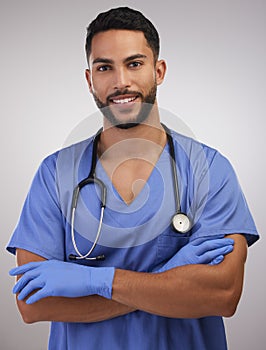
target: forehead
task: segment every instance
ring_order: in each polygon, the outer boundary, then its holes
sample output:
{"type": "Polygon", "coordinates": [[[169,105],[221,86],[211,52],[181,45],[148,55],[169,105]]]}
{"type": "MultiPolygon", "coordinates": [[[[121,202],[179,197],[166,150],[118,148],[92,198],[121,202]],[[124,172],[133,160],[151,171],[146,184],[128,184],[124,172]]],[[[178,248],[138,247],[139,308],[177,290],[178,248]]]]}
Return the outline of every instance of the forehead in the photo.
{"type": "Polygon", "coordinates": [[[153,52],[149,46],[143,32],[139,31],[127,30],[110,30],[98,33],[92,38],[90,60],[91,61],[95,60],[96,58],[121,59],[137,54],[144,54],[149,57],[149,56],[153,57],[153,52]]]}

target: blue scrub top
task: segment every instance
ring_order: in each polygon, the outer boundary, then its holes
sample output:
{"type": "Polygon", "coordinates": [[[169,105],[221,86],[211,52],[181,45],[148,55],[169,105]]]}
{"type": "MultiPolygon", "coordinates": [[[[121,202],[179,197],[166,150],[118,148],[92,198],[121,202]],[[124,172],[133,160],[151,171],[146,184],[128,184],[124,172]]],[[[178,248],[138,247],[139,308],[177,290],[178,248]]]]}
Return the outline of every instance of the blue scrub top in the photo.
{"type": "MultiPolygon", "coordinates": [[[[105,211],[102,232],[98,244],[93,252],[93,256],[105,254],[105,261],[79,261],[75,262],[93,266],[110,266],[137,271],[151,272],[159,268],[190,240],[211,235],[240,233],[245,235],[249,246],[259,238],[245,199],[231,165],[219,152],[194,140],[171,131],[174,141],[181,207],[192,219],[193,225],[189,233],[178,234],[172,230],[171,220],[175,212],[175,203],[171,165],[168,144],[164,149],[143,189],[130,205],[126,204],[119,195],[99,161],[95,173],[107,185],[107,203],[105,211]]],[[[71,239],[70,224],[72,192],[77,183],[88,176],[91,161],[93,137],[52,154],[43,161],[35,177],[25,202],[19,222],[7,247],[8,251],[15,254],[16,248],[24,249],[49,259],[68,260],[69,254],[76,254],[71,239]]],[[[96,323],[68,323],[52,322],[49,349],[63,350],[68,349],[123,349],[164,350],[168,349],[223,350],[227,348],[222,317],[208,317],[197,319],[177,319],[158,316],[139,311],[135,311],[127,315],[96,323]]],[[[82,254],[86,254],[93,243],[98,226],[100,211],[100,192],[98,187],[92,184],[81,190],[76,213],[75,232],[76,243],[82,254]]]]}

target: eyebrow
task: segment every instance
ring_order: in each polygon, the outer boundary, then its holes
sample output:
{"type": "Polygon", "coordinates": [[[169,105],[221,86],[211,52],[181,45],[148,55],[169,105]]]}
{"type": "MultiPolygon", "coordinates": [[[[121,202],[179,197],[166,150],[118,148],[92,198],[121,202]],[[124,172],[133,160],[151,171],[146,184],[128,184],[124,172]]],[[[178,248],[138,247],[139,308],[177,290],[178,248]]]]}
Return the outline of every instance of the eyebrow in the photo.
{"type": "MultiPolygon", "coordinates": [[[[146,59],[147,57],[146,55],[142,54],[134,54],[136,55],[132,55],[124,59],[123,62],[126,63],[133,60],[138,59],[146,59]]],[[[112,64],[115,62],[111,59],[98,57],[99,58],[94,59],[92,63],[92,65],[99,63],[112,64]]]]}
{"type": "Polygon", "coordinates": [[[125,63],[126,63],[133,60],[138,59],[146,59],[147,57],[146,55],[142,54],[137,54],[130,56],[125,59],[124,62],[125,63]]]}

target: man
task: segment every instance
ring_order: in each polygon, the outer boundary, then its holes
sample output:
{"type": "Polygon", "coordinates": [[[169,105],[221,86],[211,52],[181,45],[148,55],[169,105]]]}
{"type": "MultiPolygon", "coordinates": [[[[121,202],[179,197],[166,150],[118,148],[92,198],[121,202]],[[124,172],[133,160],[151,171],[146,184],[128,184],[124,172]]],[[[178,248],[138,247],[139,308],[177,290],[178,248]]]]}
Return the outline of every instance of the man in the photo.
{"type": "Polygon", "coordinates": [[[88,27],[86,46],[88,65],[86,73],[89,89],[104,117],[102,133],[47,157],[42,163],[34,179],[23,209],[20,221],[7,247],[9,251],[16,254],[19,267],[9,272],[20,277],[14,288],[19,309],[25,322],[52,321],[49,349],[189,349],[227,349],[222,316],[233,316],[241,295],[247,247],[258,239],[258,234],[231,166],[217,151],[162,126],[156,96],[157,87],[164,81],[166,62],[159,59],[159,37],[153,25],[140,12],[126,8],[118,8],[99,15],[88,27]],[[173,141],[178,181],[177,189],[173,180],[171,141],[169,134],[173,141]],[[178,212],[186,213],[185,219],[178,217],[179,232],[175,231],[171,223],[177,207],[178,212]],[[103,182],[107,188],[107,200],[99,194],[103,182]],[[81,181],[87,177],[91,165],[90,180],[81,181]],[[93,186],[91,179],[96,173],[97,179],[93,186]],[[76,187],[74,200],[71,194],[76,187]]]}

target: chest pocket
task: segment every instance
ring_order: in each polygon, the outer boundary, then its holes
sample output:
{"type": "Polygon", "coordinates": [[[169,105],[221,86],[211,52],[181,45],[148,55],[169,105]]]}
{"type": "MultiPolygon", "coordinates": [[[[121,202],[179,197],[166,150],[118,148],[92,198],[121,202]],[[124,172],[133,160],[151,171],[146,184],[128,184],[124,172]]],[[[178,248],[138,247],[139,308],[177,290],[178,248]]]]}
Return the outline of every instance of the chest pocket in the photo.
{"type": "Polygon", "coordinates": [[[157,237],[157,249],[155,265],[156,265],[154,269],[159,268],[171,258],[184,246],[189,242],[190,235],[189,232],[184,234],[176,233],[172,228],[168,228],[164,233],[157,237]]]}

